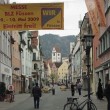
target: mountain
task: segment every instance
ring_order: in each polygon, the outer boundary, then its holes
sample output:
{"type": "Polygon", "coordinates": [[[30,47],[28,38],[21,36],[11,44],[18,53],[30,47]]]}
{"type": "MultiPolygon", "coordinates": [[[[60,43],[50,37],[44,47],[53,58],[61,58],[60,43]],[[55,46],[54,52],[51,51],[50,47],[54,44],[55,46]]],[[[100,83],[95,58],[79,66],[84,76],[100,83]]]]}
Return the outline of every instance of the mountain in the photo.
{"type": "Polygon", "coordinates": [[[70,42],[75,42],[76,41],[76,37],[73,35],[60,37],[60,36],[52,34],[44,34],[46,35],[39,36],[41,46],[44,57],[47,59],[51,58],[51,55],[53,47],[55,46],[59,47],[60,50],[62,54],[62,57],[67,57],[69,55],[70,51],[70,42]]]}

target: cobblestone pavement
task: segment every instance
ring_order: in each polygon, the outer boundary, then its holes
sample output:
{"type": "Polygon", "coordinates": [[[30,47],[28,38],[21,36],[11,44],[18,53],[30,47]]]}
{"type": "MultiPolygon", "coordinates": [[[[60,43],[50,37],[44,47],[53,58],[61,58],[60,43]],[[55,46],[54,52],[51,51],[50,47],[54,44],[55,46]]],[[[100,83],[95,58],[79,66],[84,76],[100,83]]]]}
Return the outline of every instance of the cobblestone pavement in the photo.
{"type": "MultiPolygon", "coordinates": [[[[66,91],[62,91],[59,89],[60,88],[56,86],[56,91],[55,95],[52,95],[52,93],[44,94],[43,95],[41,99],[40,105],[40,109],[38,110],[63,110],[63,107],[67,100],[67,97],[71,97],[71,93],[69,89],[66,91]]],[[[33,97],[30,97],[30,94],[17,94],[19,95],[15,95],[15,102],[11,103],[7,102],[0,102],[0,110],[34,110],[33,103],[33,97]]],[[[105,97],[104,100],[98,100],[95,95],[91,95],[91,98],[95,104],[97,108],[97,110],[107,110],[107,102],[105,97]]],[[[75,96],[76,97],[80,98],[78,99],[79,103],[85,100],[86,98],[82,96],[87,94],[87,92],[86,91],[82,91],[82,95],[80,97],[76,91],[75,96]]],[[[84,110],[86,110],[85,108],[84,110]]]]}
{"type": "Polygon", "coordinates": [[[0,102],[0,110],[6,110],[12,107],[17,105],[18,104],[23,102],[30,97],[30,94],[24,93],[23,94],[19,94],[15,95],[15,102],[9,103],[11,102],[0,102]]]}
{"type": "MultiPolygon", "coordinates": [[[[92,94],[94,95],[91,95],[91,98],[93,102],[96,106],[98,110],[107,110],[107,101],[105,97],[104,96],[103,100],[98,100],[96,96],[97,95],[92,94]]],[[[85,100],[87,98],[83,97],[83,96],[87,94],[87,91],[82,91],[82,95],[80,97],[77,92],[75,95],[75,96],[79,98],[79,103],[85,100]]],[[[85,108],[85,110],[86,110],[86,109],[85,108]]]]}

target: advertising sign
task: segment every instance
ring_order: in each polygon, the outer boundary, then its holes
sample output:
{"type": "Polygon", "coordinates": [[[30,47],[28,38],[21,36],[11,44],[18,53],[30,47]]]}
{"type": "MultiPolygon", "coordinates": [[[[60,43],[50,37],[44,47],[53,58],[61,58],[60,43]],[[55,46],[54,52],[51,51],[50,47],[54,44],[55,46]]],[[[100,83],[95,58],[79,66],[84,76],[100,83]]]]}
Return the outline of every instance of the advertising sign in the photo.
{"type": "Polygon", "coordinates": [[[12,85],[8,85],[8,90],[10,91],[14,91],[14,86],[12,85]]]}
{"type": "Polygon", "coordinates": [[[0,30],[35,30],[52,29],[64,29],[64,3],[36,3],[34,4],[0,4],[0,30]]]}

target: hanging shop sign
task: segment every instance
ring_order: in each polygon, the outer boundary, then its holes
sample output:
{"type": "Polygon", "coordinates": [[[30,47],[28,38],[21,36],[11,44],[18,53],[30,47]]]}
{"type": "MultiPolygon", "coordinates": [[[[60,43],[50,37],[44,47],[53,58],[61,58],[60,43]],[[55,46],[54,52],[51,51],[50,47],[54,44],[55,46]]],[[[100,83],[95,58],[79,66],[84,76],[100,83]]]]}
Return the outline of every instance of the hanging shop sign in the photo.
{"type": "Polygon", "coordinates": [[[38,3],[36,4],[0,4],[0,30],[36,30],[58,29],[64,29],[64,3],[38,3]]]}

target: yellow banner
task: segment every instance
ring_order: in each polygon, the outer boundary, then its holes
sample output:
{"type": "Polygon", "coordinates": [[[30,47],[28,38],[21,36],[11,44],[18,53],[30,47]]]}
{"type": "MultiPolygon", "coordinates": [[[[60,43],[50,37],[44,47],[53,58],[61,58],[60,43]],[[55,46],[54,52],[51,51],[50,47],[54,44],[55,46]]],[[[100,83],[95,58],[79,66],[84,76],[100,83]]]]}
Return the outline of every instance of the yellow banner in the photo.
{"type": "Polygon", "coordinates": [[[102,26],[106,26],[106,21],[104,9],[104,0],[95,0],[97,10],[99,15],[100,21],[100,25],[102,26]]]}
{"type": "Polygon", "coordinates": [[[38,3],[36,4],[0,4],[0,30],[33,30],[50,29],[64,29],[64,3],[38,3]]]}

